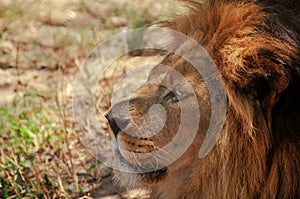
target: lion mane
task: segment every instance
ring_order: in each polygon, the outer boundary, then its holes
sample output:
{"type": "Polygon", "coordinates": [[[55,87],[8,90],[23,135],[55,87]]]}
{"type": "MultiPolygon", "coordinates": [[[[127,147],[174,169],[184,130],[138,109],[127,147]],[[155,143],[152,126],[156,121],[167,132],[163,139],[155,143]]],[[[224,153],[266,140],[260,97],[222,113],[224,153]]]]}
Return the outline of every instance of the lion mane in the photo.
{"type": "MultiPolygon", "coordinates": [[[[194,39],[206,49],[213,59],[218,69],[225,88],[227,99],[227,107],[226,120],[221,135],[215,148],[203,159],[196,158],[185,171],[185,176],[177,180],[154,181],[151,186],[153,198],[228,198],[232,199],[243,198],[287,199],[300,198],[300,41],[300,23],[298,11],[299,1],[278,1],[263,0],[259,1],[225,0],[215,0],[202,2],[184,1],[189,8],[189,13],[179,17],[175,20],[164,24],[168,28],[182,33],[194,39]]],[[[179,177],[181,172],[176,172],[179,177]]]]}
{"type": "MultiPolygon", "coordinates": [[[[225,144],[219,144],[216,148],[207,158],[200,160],[191,170],[190,178],[184,183],[180,189],[185,190],[181,197],[192,198],[300,198],[300,78],[299,74],[300,64],[300,28],[297,14],[284,6],[280,2],[264,1],[260,2],[222,1],[199,3],[189,1],[188,4],[191,8],[191,13],[178,19],[170,24],[170,28],[192,37],[205,47],[213,58],[223,78],[228,99],[228,109],[226,122],[223,135],[220,139],[225,144]]],[[[295,7],[300,2],[292,1],[285,4],[290,5],[294,3],[295,7]]]]}

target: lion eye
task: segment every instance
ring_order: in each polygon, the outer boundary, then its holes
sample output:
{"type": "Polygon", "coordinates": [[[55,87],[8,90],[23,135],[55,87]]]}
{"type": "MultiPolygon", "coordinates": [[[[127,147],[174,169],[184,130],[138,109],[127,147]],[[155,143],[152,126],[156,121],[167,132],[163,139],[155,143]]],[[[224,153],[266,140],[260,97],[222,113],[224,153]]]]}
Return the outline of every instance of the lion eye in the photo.
{"type": "Polygon", "coordinates": [[[173,103],[174,103],[178,102],[181,97],[182,97],[184,92],[178,87],[176,87],[165,96],[165,100],[169,101],[173,103]]]}
{"type": "Polygon", "coordinates": [[[178,102],[178,100],[174,92],[175,91],[171,91],[165,96],[165,100],[168,101],[172,102],[173,103],[178,102]]]}

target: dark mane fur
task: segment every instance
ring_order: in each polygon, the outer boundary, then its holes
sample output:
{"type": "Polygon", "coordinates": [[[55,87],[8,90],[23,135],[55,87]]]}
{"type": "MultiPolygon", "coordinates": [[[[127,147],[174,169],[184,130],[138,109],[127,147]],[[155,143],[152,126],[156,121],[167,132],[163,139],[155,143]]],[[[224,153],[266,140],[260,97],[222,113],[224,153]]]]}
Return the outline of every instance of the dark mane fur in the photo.
{"type": "Polygon", "coordinates": [[[299,14],[300,4],[298,0],[281,1],[261,0],[254,1],[230,0],[214,0],[201,3],[190,1],[185,1],[190,9],[190,13],[166,25],[170,28],[183,33],[193,38],[206,48],[213,58],[219,69],[224,82],[228,98],[228,106],[227,119],[221,139],[214,150],[207,158],[195,161],[191,168],[192,172],[190,177],[183,186],[180,197],[185,198],[294,198],[300,198],[300,25],[299,14]]]}

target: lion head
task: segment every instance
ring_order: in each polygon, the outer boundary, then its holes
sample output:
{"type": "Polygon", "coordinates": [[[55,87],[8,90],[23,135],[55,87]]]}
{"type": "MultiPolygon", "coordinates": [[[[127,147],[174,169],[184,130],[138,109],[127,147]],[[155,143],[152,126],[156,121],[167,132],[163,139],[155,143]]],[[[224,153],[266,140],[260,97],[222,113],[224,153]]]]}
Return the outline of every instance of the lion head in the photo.
{"type": "MultiPolygon", "coordinates": [[[[212,106],[210,93],[207,83],[191,64],[176,53],[169,53],[160,64],[152,70],[149,76],[148,83],[138,89],[127,98],[113,105],[112,110],[106,114],[116,141],[116,149],[115,156],[122,164],[134,169],[136,172],[115,171],[115,177],[121,184],[132,187],[145,186],[152,190],[152,198],[300,198],[300,81],[300,30],[296,13],[279,3],[273,4],[268,1],[215,1],[200,3],[189,1],[190,13],[166,24],[168,28],[179,32],[195,40],[204,47],[213,60],[219,73],[211,78],[219,78],[225,90],[226,98],[226,114],[220,135],[214,148],[203,158],[199,158],[199,152],[209,126],[212,114],[212,106]],[[175,160],[170,150],[155,154],[155,152],[172,142],[179,130],[184,133],[170,149],[175,151],[188,143],[188,147],[175,160]],[[195,122],[197,126],[196,134],[191,133],[195,122]],[[183,108],[188,115],[186,119],[182,117],[183,108]],[[161,65],[168,66],[171,70],[165,70],[161,65]],[[192,137],[192,142],[185,141],[192,137]],[[194,111],[199,109],[200,115],[194,111]],[[183,119],[186,125],[181,125],[183,119]],[[155,83],[159,79],[160,84],[155,83]]],[[[200,59],[201,55],[195,56],[190,53],[194,47],[181,40],[172,42],[173,47],[194,59],[200,59]]]]}

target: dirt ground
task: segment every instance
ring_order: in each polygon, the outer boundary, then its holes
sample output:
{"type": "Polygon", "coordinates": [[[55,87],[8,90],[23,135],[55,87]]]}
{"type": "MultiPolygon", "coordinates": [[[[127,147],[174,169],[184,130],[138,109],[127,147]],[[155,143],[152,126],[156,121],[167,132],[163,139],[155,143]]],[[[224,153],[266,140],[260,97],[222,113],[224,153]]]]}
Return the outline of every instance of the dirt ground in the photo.
{"type": "MultiPolygon", "coordinates": [[[[55,88],[47,86],[49,85],[59,83],[63,84],[67,91],[64,90],[64,96],[71,94],[68,88],[71,90],[72,84],[72,80],[74,79],[73,72],[63,75],[58,72],[54,69],[49,69],[45,68],[41,69],[21,69],[8,68],[4,69],[0,69],[0,92],[2,96],[0,99],[0,104],[12,103],[16,97],[24,95],[29,91],[40,91],[42,97],[51,101],[52,97],[50,93],[60,92],[55,88]]],[[[100,175],[97,175],[98,179],[92,180],[96,185],[94,189],[87,194],[84,198],[107,199],[130,199],[139,198],[143,199],[149,198],[149,194],[146,190],[140,189],[128,190],[115,184],[112,179],[112,172],[108,171],[100,175]]],[[[90,155],[84,154],[88,156],[87,161],[92,161],[90,155]]],[[[57,93],[57,95],[61,95],[61,93],[57,93]]],[[[82,148],[81,143],[79,148],[82,148]]],[[[83,153],[89,153],[84,151],[83,153]]]]}
{"type": "MultiPolygon", "coordinates": [[[[72,95],[73,83],[81,64],[87,57],[93,48],[113,34],[132,28],[147,26],[153,21],[166,19],[168,15],[176,14],[176,8],[173,2],[169,1],[160,2],[153,0],[140,1],[133,4],[131,0],[94,1],[90,0],[84,1],[79,0],[65,1],[54,0],[48,1],[41,0],[37,1],[31,0],[2,0],[0,6],[0,106],[15,107],[17,99],[29,96],[37,96],[51,109],[57,109],[57,102],[62,102],[64,108],[68,109],[72,95]]],[[[66,127],[66,132],[70,132],[70,142],[66,148],[71,149],[66,155],[71,156],[73,167],[77,176],[74,181],[80,180],[82,174],[90,176],[91,180],[85,180],[89,185],[87,191],[83,191],[83,198],[113,199],[118,198],[149,198],[149,193],[144,189],[128,190],[117,186],[111,181],[112,173],[99,171],[102,167],[97,167],[92,171],[79,165],[95,162],[94,158],[85,150],[72,128],[74,120],[65,117],[63,122],[66,127]]],[[[145,60],[133,56],[128,63],[123,65],[129,66],[145,60]]]]}

